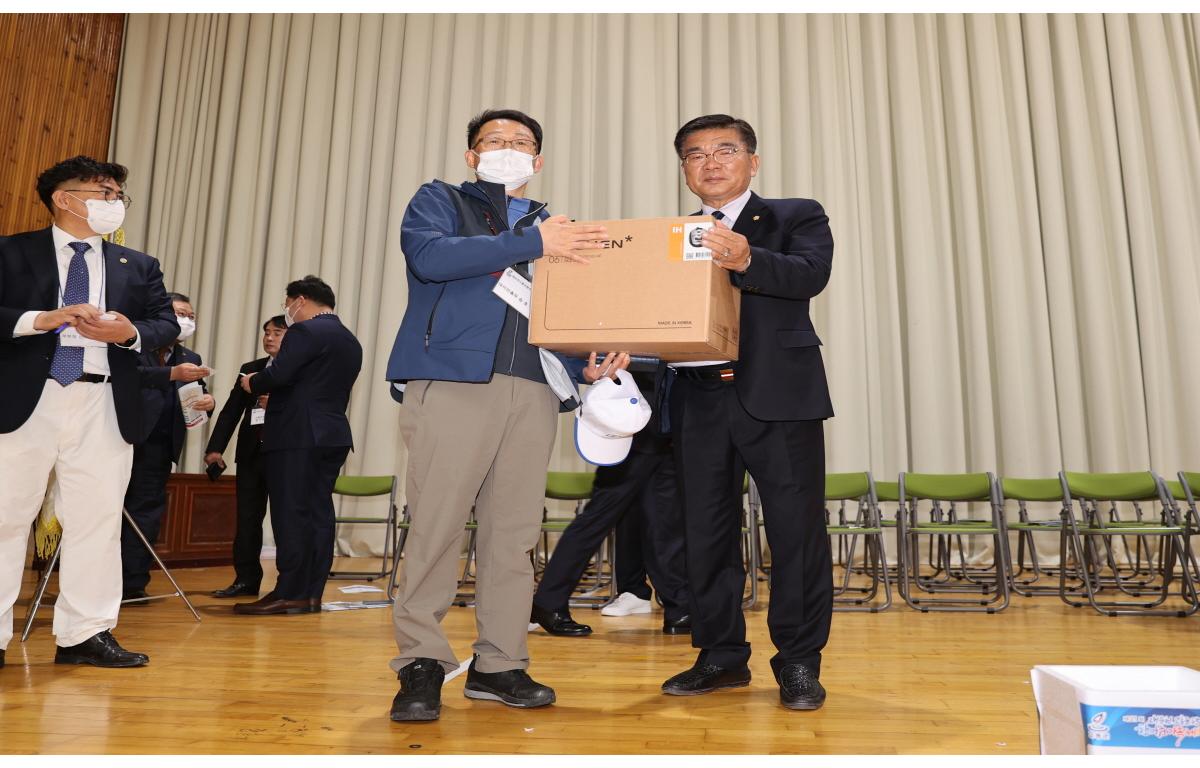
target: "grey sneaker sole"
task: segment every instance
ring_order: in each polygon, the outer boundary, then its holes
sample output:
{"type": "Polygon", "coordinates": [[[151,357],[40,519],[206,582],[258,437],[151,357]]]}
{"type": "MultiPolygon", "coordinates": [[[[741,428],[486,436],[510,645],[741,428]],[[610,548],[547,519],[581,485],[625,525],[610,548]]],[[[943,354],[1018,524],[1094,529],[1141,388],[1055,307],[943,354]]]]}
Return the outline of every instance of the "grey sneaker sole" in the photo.
{"type": "Polygon", "coordinates": [[[518,699],[504,694],[488,690],[464,686],[464,697],[479,700],[497,701],[509,706],[519,708],[535,708],[549,705],[555,703],[556,699],[552,692],[548,700],[532,702],[518,699]]]}
{"type": "Polygon", "coordinates": [[[389,716],[392,721],[397,722],[424,722],[435,721],[440,718],[440,706],[437,710],[405,711],[391,711],[389,716]]]}

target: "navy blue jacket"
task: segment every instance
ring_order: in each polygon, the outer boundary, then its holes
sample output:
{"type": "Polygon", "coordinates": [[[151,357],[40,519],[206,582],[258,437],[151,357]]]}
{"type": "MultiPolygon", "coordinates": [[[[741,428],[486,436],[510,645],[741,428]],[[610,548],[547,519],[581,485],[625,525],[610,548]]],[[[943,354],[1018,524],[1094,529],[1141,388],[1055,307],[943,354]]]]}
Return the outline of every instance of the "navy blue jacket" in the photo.
{"type": "Polygon", "coordinates": [[[323,314],[292,325],[286,333],[274,364],[251,377],[251,391],[255,396],[270,392],[263,434],[262,451],[342,447],[353,447],[351,431],[346,414],[352,388],[362,367],[362,346],[335,314],[323,314]]]}
{"type": "MultiPolygon", "coordinates": [[[[51,228],[0,237],[0,415],[0,434],[17,430],[34,411],[46,383],[57,342],[55,333],[43,333],[13,338],[15,324],[25,311],[54,309],[59,303],[59,276],[51,228]]],[[[171,344],[180,334],[172,306],[165,290],[160,266],[156,258],[106,241],[102,246],[105,269],[105,307],[123,313],[139,331],[143,351],[171,344]]],[[[144,431],[142,420],[141,379],[137,367],[138,352],[109,343],[107,351],[115,409],[122,439],[135,444],[144,431]]]]}
{"type": "MultiPolygon", "coordinates": [[[[408,205],[402,224],[401,245],[407,261],[408,304],[387,365],[387,381],[432,380],[483,382],[490,380],[507,305],[492,292],[500,272],[510,266],[538,259],[542,254],[541,234],[536,227],[519,225],[507,230],[506,211],[498,209],[484,182],[464,182],[457,190],[493,207],[496,235],[461,236],[462,225],[448,185],[437,181],[423,184],[408,205]]],[[[560,357],[572,378],[578,383],[582,370],[582,361],[560,357]]],[[[548,217],[544,207],[535,210],[537,219],[548,217]]],[[[526,219],[532,224],[534,212],[526,219]]]]}
{"type": "MultiPolygon", "coordinates": [[[[184,382],[174,382],[169,379],[172,366],[184,363],[192,363],[199,366],[203,365],[201,355],[181,344],[175,344],[164,363],[160,364],[157,351],[143,352],[139,357],[139,371],[142,377],[143,421],[143,438],[137,442],[143,442],[151,436],[155,430],[163,428],[162,419],[167,418],[165,427],[170,439],[173,462],[178,463],[185,443],[187,430],[177,392],[184,382]]],[[[204,392],[208,392],[205,381],[198,380],[204,392]]]]}

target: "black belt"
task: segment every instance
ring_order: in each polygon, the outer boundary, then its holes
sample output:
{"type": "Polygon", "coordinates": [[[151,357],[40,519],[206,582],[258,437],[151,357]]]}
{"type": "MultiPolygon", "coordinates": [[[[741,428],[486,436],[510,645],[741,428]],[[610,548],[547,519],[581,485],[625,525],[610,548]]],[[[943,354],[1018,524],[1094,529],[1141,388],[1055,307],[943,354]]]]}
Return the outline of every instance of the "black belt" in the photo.
{"type": "Polygon", "coordinates": [[[734,378],[733,364],[720,364],[718,365],[698,366],[678,367],[674,368],[676,375],[680,378],[692,380],[713,380],[733,382],[734,378]]]}
{"type": "MultiPolygon", "coordinates": [[[[78,382],[103,384],[107,383],[111,380],[111,376],[91,373],[83,373],[70,384],[78,382]]],[[[52,379],[53,376],[46,377],[52,379]]]]}

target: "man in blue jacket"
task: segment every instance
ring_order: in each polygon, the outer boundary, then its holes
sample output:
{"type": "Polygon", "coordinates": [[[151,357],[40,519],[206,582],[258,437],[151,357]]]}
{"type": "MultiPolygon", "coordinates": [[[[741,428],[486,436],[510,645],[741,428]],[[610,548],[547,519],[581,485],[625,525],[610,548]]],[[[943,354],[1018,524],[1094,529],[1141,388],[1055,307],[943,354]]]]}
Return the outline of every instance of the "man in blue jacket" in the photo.
{"type": "Polygon", "coordinates": [[[546,468],[556,435],[558,412],[575,407],[573,378],[591,382],[626,367],[629,355],[611,353],[598,366],[594,352],[586,366],[568,363],[570,380],[561,360],[528,344],[528,318],[493,292],[530,276],[533,261],[546,255],[586,263],[580,253],[608,235],[602,226],[574,224],[564,216],[549,217],[545,205],[524,197],[528,181],[543,168],[541,125],[522,111],[488,110],[469,121],[465,160],[479,180],[455,186],[437,180],[422,186],[409,203],[402,225],[401,241],[408,267],[408,304],[386,371],[401,409],[401,432],[409,451],[406,492],[411,524],[393,617],[399,654],[391,663],[402,684],[390,710],[393,721],[435,721],[440,715],[440,690],[445,675],[459,664],[439,624],[455,598],[462,531],[473,506],[478,520],[476,612],[478,635],[464,691],[468,698],[499,701],[514,707],[539,707],[555,702],[554,690],[529,678],[526,636],[532,601],[533,575],[529,554],[539,534],[546,468]]]}

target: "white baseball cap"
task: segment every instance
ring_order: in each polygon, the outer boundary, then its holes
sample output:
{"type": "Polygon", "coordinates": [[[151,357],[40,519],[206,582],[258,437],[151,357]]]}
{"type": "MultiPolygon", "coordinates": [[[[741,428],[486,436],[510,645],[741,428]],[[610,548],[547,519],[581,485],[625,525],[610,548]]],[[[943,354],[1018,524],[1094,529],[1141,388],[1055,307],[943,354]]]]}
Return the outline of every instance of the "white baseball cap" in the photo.
{"type": "Polygon", "coordinates": [[[632,442],[632,436],[643,428],[651,419],[651,409],[629,373],[621,370],[617,380],[602,378],[588,388],[577,411],[574,432],[577,451],[586,462],[601,466],[611,466],[621,463],[628,455],[632,442]]]}

